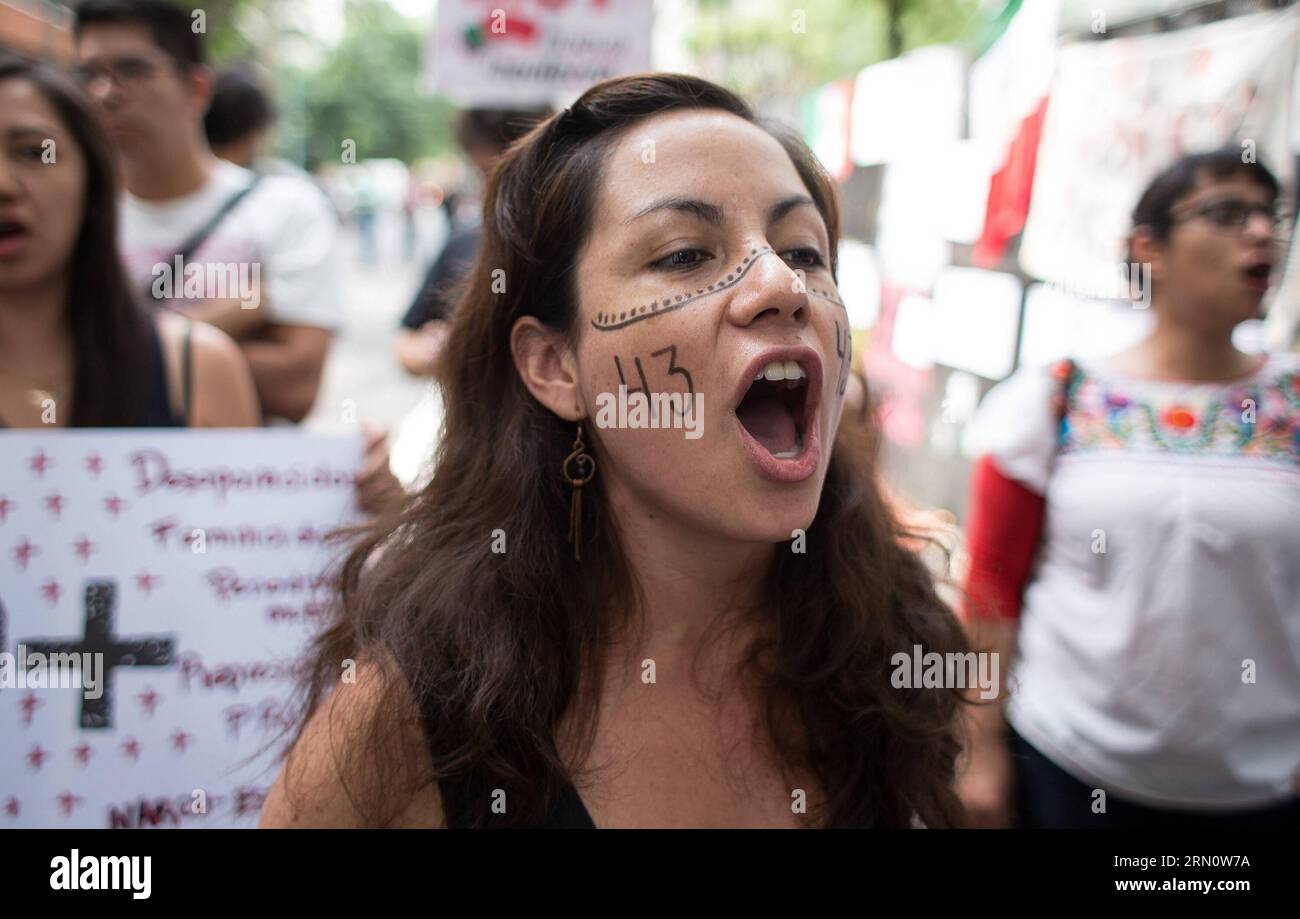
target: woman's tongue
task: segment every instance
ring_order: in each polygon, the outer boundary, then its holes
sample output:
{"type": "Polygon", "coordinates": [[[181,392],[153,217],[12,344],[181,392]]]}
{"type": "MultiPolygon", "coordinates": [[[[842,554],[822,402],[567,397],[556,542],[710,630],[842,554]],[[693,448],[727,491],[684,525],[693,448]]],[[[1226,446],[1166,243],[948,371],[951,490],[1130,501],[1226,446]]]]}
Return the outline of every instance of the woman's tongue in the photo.
{"type": "Polygon", "coordinates": [[[745,400],[737,409],[738,418],[750,434],[772,454],[787,453],[796,449],[798,436],[794,417],[786,405],[776,398],[760,396],[753,396],[745,400]]]}

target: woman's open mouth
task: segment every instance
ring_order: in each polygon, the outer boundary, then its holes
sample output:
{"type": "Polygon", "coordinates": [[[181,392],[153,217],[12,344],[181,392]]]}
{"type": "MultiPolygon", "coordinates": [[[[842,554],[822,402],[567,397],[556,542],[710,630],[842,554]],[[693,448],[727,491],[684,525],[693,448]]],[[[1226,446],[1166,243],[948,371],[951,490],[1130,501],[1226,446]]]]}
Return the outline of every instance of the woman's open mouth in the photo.
{"type": "Polygon", "coordinates": [[[1250,263],[1240,271],[1247,287],[1258,292],[1266,292],[1269,287],[1273,266],[1271,262],[1261,260],[1250,263]]]}
{"type": "Polygon", "coordinates": [[[0,220],[0,257],[7,257],[16,255],[25,247],[30,236],[30,231],[22,224],[16,221],[8,220],[0,220]]]}
{"type": "Polygon", "coordinates": [[[742,382],[736,412],[742,441],[762,473],[771,480],[788,483],[804,481],[817,469],[820,452],[816,421],[822,376],[820,359],[811,348],[768,349],[751,363],[742,382]]]}

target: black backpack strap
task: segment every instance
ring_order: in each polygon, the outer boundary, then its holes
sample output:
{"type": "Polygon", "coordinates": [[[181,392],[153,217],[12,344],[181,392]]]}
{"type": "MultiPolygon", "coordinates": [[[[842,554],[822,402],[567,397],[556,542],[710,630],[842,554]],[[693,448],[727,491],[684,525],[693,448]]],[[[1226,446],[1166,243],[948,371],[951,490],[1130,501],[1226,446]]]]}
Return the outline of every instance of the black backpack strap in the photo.
{"type": "MultiPolygon", "coordinates": [[[[261,180],[261,176],[255,173],[249,185],[239,190],[229,197],[207,222],[187,238],[166,264],[171,265],[175,263],[177,257],[187,262],[193,254],[212,234],[237,205],[255,189],[261,180]]],[[[146,302],[156,302],[152,280],[146,287],[146,302]]]]}

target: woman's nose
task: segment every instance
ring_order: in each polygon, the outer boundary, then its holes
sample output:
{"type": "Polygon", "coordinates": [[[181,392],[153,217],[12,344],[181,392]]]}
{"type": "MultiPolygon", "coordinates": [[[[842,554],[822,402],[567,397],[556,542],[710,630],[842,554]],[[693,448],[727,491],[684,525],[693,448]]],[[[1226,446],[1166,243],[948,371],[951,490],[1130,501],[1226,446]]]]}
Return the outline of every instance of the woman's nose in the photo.
{"type": "Polygon", "coordinates": [[[1259,240],[1270,241],[1275,238],[1275,225],[1272,213],[1260,210],[1249,213],[1244,230],[1246,237],[1252,240],[1259,240]]]}
{"type": "Polygon", "coordinates": [[[8,157],[0,154],[0,202],[16,201],[20,194],[20,188],[17,171],[8,157]]]}
{"type": "Polygon", "coordinates": [[[745,327],[761,321],[805,323],[808,317],[808,297],[802,273],[790,268],[771,247],[753,246],[738,267],[737,289],[728,306],[728,317],[735,325],[745,327]]]}

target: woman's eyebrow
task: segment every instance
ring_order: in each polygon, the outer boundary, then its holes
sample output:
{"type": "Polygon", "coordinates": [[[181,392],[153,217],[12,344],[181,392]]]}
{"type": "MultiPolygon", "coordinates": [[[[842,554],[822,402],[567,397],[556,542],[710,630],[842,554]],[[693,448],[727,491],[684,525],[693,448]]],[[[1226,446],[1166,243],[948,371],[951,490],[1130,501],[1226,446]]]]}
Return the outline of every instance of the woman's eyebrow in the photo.
{"type": "Polygon", "coordinates": [[[660,199],[643,208],[623,223],[628,225],[645,216],[661,210],[668,210],[688,213],[715,226],[721,226],[723,219],[723,211],[721,206],[700,200],[677,196],[669,196],[660,199]]]}
{"type": "Polygon", "coordinates": [[[44,138],[54,137],[57,132],[53,126],[47,126],[27,124],[20,124],[5,129],[4,134],[8,139],[14,139],[29,135],[44,138]]]}
{"type": "MultiPolygon", "coordinates": [[[[723,221],[723,207],[705,201],[679,196],[669,196],[656,200],[623,222],[628,225],[641,218],[657,211],[666,210],[688,213],[715,226],[720,226],[723,221]]],[[[796,194],[787,197],[778,202],[769,209],[768,224],[774,224],[781,220],[796,208],[803,206],[816,207],[815,203],[808,195],[796,194]]]]}
{"type": "Polygon", "coordinates": [[[808,195],[796,194],[783,199],[772,207],[769,212],[768,223],[773,224],[778,222],[799,206],[809,206],[816,207],[815,203],[808,195]]]}

